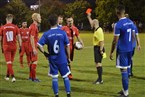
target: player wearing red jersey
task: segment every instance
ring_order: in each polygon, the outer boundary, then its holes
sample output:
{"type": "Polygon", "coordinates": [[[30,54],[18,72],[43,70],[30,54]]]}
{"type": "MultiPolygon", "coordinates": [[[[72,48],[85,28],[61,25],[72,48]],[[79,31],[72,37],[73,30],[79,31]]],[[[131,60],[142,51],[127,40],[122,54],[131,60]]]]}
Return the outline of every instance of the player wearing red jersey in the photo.
{"type": "Polygon", "coordinates": [[[36,13],[34,13],[33,15],[32,13],[32,18],[33,22],[30,26],[29,28],[30,32],[30,41],[31,45],[30,52],[30,60],[31,58],[30,70],[29,79],[30,79],[35,82],[39,82],[38,78],[37,80],[36,77],[36,69],[38,57],[37,47],[38,37],[38,31],[39,33],[38,28],[38,24],[41,23],[41,18],[40,14],[36,13]]]}
{"type": "Polygon", "coordinates": [[[22,28],[20,28],[20,33],[22,41],[22,45],[20,53],[20,63],[22,68],[23,66],[23,57],[24,53],[26,53],[27,59],[27,63],[29,66],[30,62],[30,56],[29,49],[30,37],[30,33],[28,28],[27,27],[27,22],[22,22],[22,28]]]}
{"type": "MultiPolygon", "coordinates": [[[[70,45],[70,57],[71,61],[73,61],[74,51],[74,38],[76,35],[77,40],[83,45],[83,41],[81,39],[79,35],[79,29],[78,31],[77,27],[74,26],[74,21],[72,17],[68,17],[67,20],[67,26],[63,26],[62,29],[63,30],[66,32],[69,39],[70,45]]],[[[72,74],[70,74],[69,77],[69,79],[72,79],[72,74]]],[[[70,63],[69,65],[70,69],[71,69],[70,63]]]]}
{"type": "MultiPolygon", "coordinates": [[[[14,57],[16,52],[17,46],[16,42],[17,38],[18,35],[18,40],[20,48],[21,46],[21,39],[18,28],[16,25],[12,24],[13,19],[13,15],[12,14],[8,14],[6,18],[6,23],[5,25],[1,27],[0,32],[0,42],[1,40],[2,42],[2,46],[4,54],[5,60],[6,60],[7,68],[7,73],[5,79],[5,80],[9,80],[10,75],[12,78],[12,82],[15,82],[16,80],[14,76],[14,72],[12,67],[13,65],[14,57]]],[[[0,43],[1,45],[1,42],[0,43]]]]}

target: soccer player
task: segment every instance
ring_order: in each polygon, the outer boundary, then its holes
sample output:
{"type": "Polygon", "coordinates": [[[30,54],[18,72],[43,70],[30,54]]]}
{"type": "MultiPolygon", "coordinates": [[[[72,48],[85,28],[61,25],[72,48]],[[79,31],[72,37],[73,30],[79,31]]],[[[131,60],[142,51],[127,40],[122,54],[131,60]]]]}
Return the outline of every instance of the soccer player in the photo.
{"type": "MultiPolygon", "coordinates": [[[[74,21],[72,17],[68,17],[67,20],[67,26],[63,26],[62,29],[63,30],[66,32],[69,39],[70,45],[70,57],[71,61],[73,61],[74,51],[74,38],[76,35],[77,40],[84,46],[83,42],[80,37],[79,35],[79,31],[78,31],[77,27],[74,26],[74,21]]],[[[73,78],[71,73],[69,76],[70,81],[72,78],[73,78]]],[[[70,64],[68,65],[71,70],[71,65],[70,64]]]]}
{"type": "Polygon", "coordinates": [[[58,85],[58,71],[59,71],[64,81],[65,89],[66,89],[67,97],[71,97],[70,93],[71,91],[70,86],[70,82],[68,78],[68,76],[70,73],[69,69],[67,67],[68,62],[67,60],[71,61],[70,60],[69,47],[69,41],[65,32],[57,27],[57,16],[55,15],[50,15],[48,20],[51,26],[51,29],[44,33],[40,40],[39,39],[38,46],[39,48],[42,53],[47,57],[48,57],[49,61],[49,66],[50,70],[49,75],[53,76],[52,77],[52,85],[55,96],[55,97],[59,97],[58,92],[59,94],[58,85]],[[47,45],[49,54],[44,51],[43,46],[46,45],[47,45]]]}
{"type": "Polygon", "coordinates": [[[22,68],[23,66],[23,57],[24,53],[26,53],[27,59],[27,63],[29,67],[30,63],[30,58],[29,47],[30,39],[30,35],[29,28],[27,28],[27,22],[22,22],[22,28],[20,28],[20,33],[22,41],[22,45],[20,53],[20,64],[22,68]]]}
{"type": "Polygon", "coordinates": [[[21,48],[21,37],[19,33],[18,27],[16,25],[12,24],[13,18],[14,16],[12,14],[8,14],[6,17],[6,24],[1,27],[0,32],[0,44],[1,46],[1,41],[3,42],[2,45],[3,50],[5,59],[6,60],[7,68],[7,73],[5,79],[5,80],[9,80],[10,75],[12,78],[12,82],[15,82],[16,80],[15,76],[14,75],[14,71],[12,65],[13,67],[13,63],[16,52],[17,46],[16,41],[18,36],[19,47],[21,48]]]}
{"type": "Polygon", "coordinates": [[[89,21],[91,26],[94,30],[93,40],[94,50],[94,57],[96,65],[97,72],[98,74],[98,79],[93,83],[96,84],[103,84],[102,75],[103,71],[102,62],[103,55],[105,51],[104,46],[104,34],[102,29],[99,25],[99,21],[97,19],[93,19],[92,21],[91,14],[92,13],[88,13],[88,16],[87,17],[89,21]]]}
{"type": "Polygon", "coordinates": [[[40,82],[39,79],[36,78],[36,71],[38,56],[37,48],[38,36],[38,31],[39,33],[38,28],[38,24],[41,23],[41,17],[39,13],[33,13],[32,16],[33,23],[31,24],[29,28],[30,34],[30,44],[31,42],[30,48],[31,46],[30,51],[30,57],[31,61],[30,68],[29,79],[35,82],[40,82]]]}
{"type": "MultiPolygon", "coordinates": [[[[133,69],[133,57],[135,52],[136,44],[137,42],[138,46],[138,50],[140,50],[140,40],[138,34],[138,29],[134,21],[135,26],[134,24],[135,30],[135,39],[134,37],[132,44],[133,42],[133,48],[131,61],[131,65],[128,69],[128,70],[129,79],[132,75],[133,77],[132,67],[133,69]]],[[[129,18],[129,15],[127,14],[125,14],[125,17],[129,18]]]]}
{"type": "Polygon", "coordinates": [[[63,16],[59,15],[58,18],[57,24],[58,28],[62,28],[63,18],[63,16]]]}
{"type": "Polygon", "coordinates": [[[115,46],[117,50],[116,51],[117,54],[116,59],[116,67],[120,69],[122,77],[122,84],[123,88],[122,91],[118,92],[120,94],[119,97],[129,97],[128,87],[129,85],[129,81],[127,69],[130,65],[130,62],[132,57],[133,43],[132,45],[134,35],[132,34],[135,33],[135,30],[133,22],[129,19],[125,17],[125,7],[123,5],[119,5],[116,9],[116,13],[119,19],[119,21],[115,24],[114,31],[114,40],[113,38],[110,54],[110,59],[113,60],[113,53],[115,49],[115,46]]]}

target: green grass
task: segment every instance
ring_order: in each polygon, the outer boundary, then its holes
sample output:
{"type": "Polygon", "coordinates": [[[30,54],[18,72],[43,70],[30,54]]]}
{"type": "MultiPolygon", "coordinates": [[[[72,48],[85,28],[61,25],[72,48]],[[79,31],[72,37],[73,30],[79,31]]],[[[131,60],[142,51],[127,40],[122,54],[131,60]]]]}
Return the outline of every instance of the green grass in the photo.
{"type": "MultiPolygon", "coordinates": [[[[115,94],[122,88],[121,82],[121,78],[119,70],[115,66],[115,59],[114,61],[110,61],[108,56],[107,58],[103,60],[103,76],[104,84],[100,85],[93,85],[92,82],[96,80],[97,76],[96,70],[94,62],[93,54],[92,39],[93,33],[81,33],[81,37],[83,40],[85,45],[84,49],[79,51],[75,51],[74,61],[72,63],[72,75],[73,73],[74,80],[71,81],[72,97],[115,97],[119,94],[115,94]]],[[[5,81],[4,79],[6,71],[6,67],[4,59],[4,57],[0,52],[0,97],[54,97],[53,91],[51,85],[51,78],[47,76],[48,69],[48,65],[47,61],[43,55],[39,52],[39,60],[37,68],[37,77],[42,81],[39,83],[35,83],[31,81],[25,80],[28,78],[29,70],[27,65],[25,64],[25,68],[20,68],[19,62],[19,58],[18,53],[16,54],[14,64],[14,69],[17,82],[13,83],[9,81],[5,81]]],[[[130,97],[145,97],[145,44],[145,34],[140,34],[141,44],[142,49],[140,52],[136,51],[134,58],[134,65],[133,69],[134,77],[130,79],[130,83],[129,87],[130,97]]],[[[113,36],[113,34],[111,34],[105,33],[105,46],[107,55],[109,55],[109,53],[113,36]]],[[[60,97],[65,97],[65,91],[62,78],[60,76],[59,79],[59,90],[60,97]]],[[[115,57],[115,52],[114,54],[114,59],[115,57]]],[[[25,62],[26,63],[26,59],[25,62]]]]}

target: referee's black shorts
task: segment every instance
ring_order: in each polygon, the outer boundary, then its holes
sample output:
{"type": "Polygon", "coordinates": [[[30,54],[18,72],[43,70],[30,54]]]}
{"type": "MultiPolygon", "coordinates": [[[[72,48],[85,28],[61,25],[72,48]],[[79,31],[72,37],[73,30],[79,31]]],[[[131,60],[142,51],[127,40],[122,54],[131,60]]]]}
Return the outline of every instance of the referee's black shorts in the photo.
{"type": "MultiPolygon", "coordinates": [[[[100,46],[94,46],[94,59],[96,63],[101,63],[102,61],[103,56],[102,55],[100,52],[100,46]]],[[[103,52],[105,52],[104,48],[103,47],[103,52]]]]}

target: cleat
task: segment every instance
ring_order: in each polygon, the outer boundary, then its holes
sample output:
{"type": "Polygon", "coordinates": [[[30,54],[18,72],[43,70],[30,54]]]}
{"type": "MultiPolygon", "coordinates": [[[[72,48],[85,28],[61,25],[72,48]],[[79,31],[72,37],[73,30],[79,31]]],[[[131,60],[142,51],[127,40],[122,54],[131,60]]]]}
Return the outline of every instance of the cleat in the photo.
{"type": "Polygon", "coordinates": [[[31,81],[35,82],[40,82],[40,80],[38,79],[35,79],[31,81]]]}
{"type": "Polygon", "coordinates": [[[7,77],[3,78],[7,81],[9,80],[9,77],[7,77]]]}
{"type": "Polygon", "coordinates": [[[12,81],[13,82],[17,81],[16,80],[13,76],[12,81]]]}
{"type": "Polygon", "coordinates": [[[124,94],[122,90],[116,94],[122,94],[123,95],[124,94]]]}
{"type": "Polygon", "coordinates": [[[94,83],[93,81],[93,84],[103,84],[103,79],[102,81],[98,80],[97,79],[94,83]]]}
{"type": "Polygon", "coordinates": [[[69,94],[67,94],[67,97],[71,97],[71,95],[69,94]]]}
{"type": "Polygon", "coordinates": [[[59,95],[55,95],[55,97],[59,97],[59,95]]]}
{"type": "Polygon", "coordinates": [[[129,97],[129,95],[126,96],[123,94],[120,95],[116,97],[129,97]]]}
{"type": "Polygon", "coordinates": [[[72,74],[69,74],[68,76],[69,80],[72,80],[73,78],[72,74]]]}
{"type": "Polygon", "coordinates": [[[27,80],[31,80],[32,82],[32,78],[28,78],[27,80]]]}

